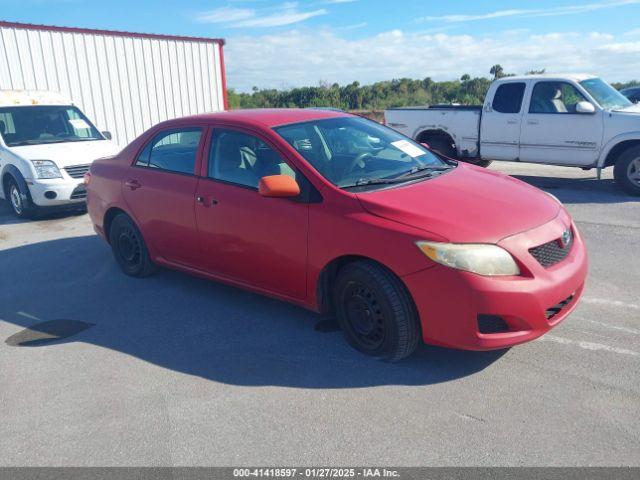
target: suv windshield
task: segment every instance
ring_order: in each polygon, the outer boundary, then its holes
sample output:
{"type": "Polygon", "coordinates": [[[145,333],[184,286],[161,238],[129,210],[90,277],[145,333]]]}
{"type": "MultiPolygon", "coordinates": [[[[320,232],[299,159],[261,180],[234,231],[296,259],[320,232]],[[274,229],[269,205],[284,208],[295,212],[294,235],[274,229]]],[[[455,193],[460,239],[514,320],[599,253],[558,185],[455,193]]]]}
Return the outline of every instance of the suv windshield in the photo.
{"type": "Polygon", "coordinates": [[[446,162],[410,139],[388,128],[371,121],[357,117],[339,117],[281,126],[273,129],[291,145],[322,175],[336,186],[346,188],[368,185],[399,183],[433,175],[453,167],[454,162],[446,162]]]}
{"type": "Polygon", "coordinates": [[[16,107],[0,107],[0,134],[7,146],[15,146],[80,141],[100,140],[104,138],[79,109],[73,106],[16,106],[16,107]]]}
{"type": "Polygon", "coordinates": [[[612,110],[624,108],[634,105],[632,102],[606,82],[599,78],[593,78],[580,82],[580,84],[599,104],[603,109],[612,110]]]}

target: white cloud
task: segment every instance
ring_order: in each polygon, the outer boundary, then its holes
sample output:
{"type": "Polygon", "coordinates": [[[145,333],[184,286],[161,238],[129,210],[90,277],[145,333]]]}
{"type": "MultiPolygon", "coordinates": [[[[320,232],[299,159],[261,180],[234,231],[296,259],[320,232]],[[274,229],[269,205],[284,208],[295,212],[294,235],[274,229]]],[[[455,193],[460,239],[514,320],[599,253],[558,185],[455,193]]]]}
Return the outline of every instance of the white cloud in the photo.
{"type": "Polygon", "coordinates": [[[204,12],[197,16],[197,20],[203,23],[222,23],[235,22],[251,18],[255,16],[255,12],[253,9],[226,7],[222,7],[210,11],[204,12]]]}
{"type": "Polygon", "coordinates": [[[358,39],[345,39],[335,30],[310,31],[305,29],[256,37],[242,36],[228,38],[226,52],[229,87],[248,92],[252,86],[282,88],[317,84],[321,81],[347,83],[357,80],[362,84],[402,77],[418,78],[431,77],[437,80],[454,79],[466,73],[476,76],[488,76],[490,66],[499,62],[507,72],[522,73],[531,69],[545,68],[550,72],[585,72],[598,74],[610,81],[630,80],[638,77],[640,70],[640,43],[622,34],[618,36],[594,32],[533,35],[526,31],[511,31],[481,36],[438,33],[408,33],[396,30],[358,39]]]}
{"type": "Polygon", "coordinates": [[[231,28],[262,27],[275,27],[295,24],[317,16],[324,15],[329,12],[325,9],[318,9],[310,11],[299,11],[297,2],[287,2],[275,8],[265,9],[260,10],[245,8],[222,7],[209,11],[203,12],[196,16],[196,20],[202,23],[224,24],[231,28]]]}
{"type": "Polygon", "coordinates": [[[597,10],[613,8],[629,5],[639,4],[640,0],[618,0],[613,1],[575,5],[541,9],[510,9],[497,11],[481,14],[454,14],[439,16],[429,16],[419,19],[425,21],[439,21],[455,23],[484,20],[507,17],[537,17],[566,15],[590,12],[597,10]]]}

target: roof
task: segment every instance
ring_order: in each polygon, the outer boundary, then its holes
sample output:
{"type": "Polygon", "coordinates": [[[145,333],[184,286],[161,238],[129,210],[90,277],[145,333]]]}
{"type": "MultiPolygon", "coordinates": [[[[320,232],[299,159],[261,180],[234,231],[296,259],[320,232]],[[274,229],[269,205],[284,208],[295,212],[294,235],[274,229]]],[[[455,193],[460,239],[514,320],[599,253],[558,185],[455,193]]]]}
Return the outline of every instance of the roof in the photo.
{"type": "Polygon", "coordinates": [[[306,109],[281,109],[256,109],[234,110],[213,113],[209,113],[185,117],[190,120],[197,119],[227,121],[235,123],[254,124],[269,127],[269,128],[287,124],[330,118],[352,116],[348,113],[332,110],[306,109]]]}
{"type": "Polygon", "coordinates": [[[61,94],[57,92],[30,90],[0,90],[0,107],[17,106],[46,105],[71,105],[73,102],[66,98],[61,94]]]}
{"type": "Polygon", "coordinates": [[[538,79],[555,80],[571,80],[576,82],[580,82],[584,80],[597,77],[595,75],[580,73],[546,73],[542,74],[537,74],[503,77],[499,80],[509,81],[507,80],[534,80],[538,79]]]}
{"type": "Polygon", "coordinates": [[[221,45],[225,45],[225,40],[221,38],[198,37],[190,36],[170,35],[150,33],[142,33],[123,31],[111,30],[93,29],[73,27],[56,26],[0,21],[0,28],[12,28],[45,31],[53,31],[71,33],[88,34],[110,36],[129,37],[153,39],[166,40],[173,40],[199,42],[217,43],[221,45]]]}

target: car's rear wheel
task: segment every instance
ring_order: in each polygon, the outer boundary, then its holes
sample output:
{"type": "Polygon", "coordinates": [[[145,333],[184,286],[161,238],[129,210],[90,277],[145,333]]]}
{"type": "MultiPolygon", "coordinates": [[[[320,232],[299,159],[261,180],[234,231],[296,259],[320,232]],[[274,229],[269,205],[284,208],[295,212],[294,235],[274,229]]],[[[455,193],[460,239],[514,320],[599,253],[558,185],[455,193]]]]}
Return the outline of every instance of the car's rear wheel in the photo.
{"type": "Polygon", "coordinates": [[[35,206],[32,201],[28,191],[23,191],[18,184],[18,183],[14,178],[10,178],[6,184],[5,196],[9,203],[13,212],[17,217],[27,219],[32,218],[35,214],[35,206]]]}
{"type": "Polygon", "coordinates": [[[640,196],[640,146],[636,146],[628,149],[622,153],[616,162],[614,168],[614,177],[617,184],[619,186],[631,195],[640,196]]]}
{"type": "Polygon", "coordinates": [[[412,354],[417,347],[420,336],[419,319],[413,302],[406,288],[394,274],[378,264],[367,261],[358,261],[346,265],[338,273],[334,287],[334,300],[338,319],[345,338],[354,348],[365,354],[390,361],[398,361],[412,354]]]}
{"type": "Polygon", "coordinates": [[[109,231],[109,240],[115,259],[125,274],[136,277],[144,277],[153,274],[157,269],[156,265],[152,262],[145,242],[139,230],[132,220],[125,214],[119,214],[112,221],[109,231]]]}

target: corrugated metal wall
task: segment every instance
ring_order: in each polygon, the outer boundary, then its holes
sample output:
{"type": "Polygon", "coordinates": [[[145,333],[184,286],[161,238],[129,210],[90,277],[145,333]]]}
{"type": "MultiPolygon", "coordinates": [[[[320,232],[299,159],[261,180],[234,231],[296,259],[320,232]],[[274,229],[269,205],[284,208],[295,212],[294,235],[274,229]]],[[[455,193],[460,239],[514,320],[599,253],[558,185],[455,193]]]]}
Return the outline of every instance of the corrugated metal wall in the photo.
{"type": "Polygon", "coordinates": [[[100,129],[111,131],[116,141],[123,146],[154,124],[167,119],[198,113],[224,110],[224,66],[221,60],[221,42],[214,40],[153,36],[113,33],[23,27],[0,23],[0,89],[36,89],[62,92],[81,108],[100,129]]]}

